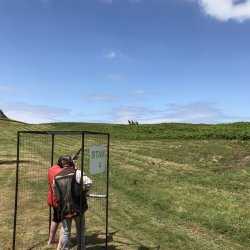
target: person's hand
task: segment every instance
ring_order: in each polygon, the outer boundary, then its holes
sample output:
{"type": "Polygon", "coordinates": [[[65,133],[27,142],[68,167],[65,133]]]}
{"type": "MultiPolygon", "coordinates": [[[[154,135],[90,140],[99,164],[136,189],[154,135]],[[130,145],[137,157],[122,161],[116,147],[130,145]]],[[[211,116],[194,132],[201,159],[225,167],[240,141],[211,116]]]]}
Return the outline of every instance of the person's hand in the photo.
{"type": "Polygon", "coordinates": [[[78,155],[74,155],[72,158],[73,160],[77,160],[78,159],[78,155]]]}
{"type": "Polygon", "coordinates": [[[74,165],[74,169],[77,169],[77,167],[74,159],[73,161],[74,165]]]}
{"type": "Polygon", "coordinates": [[[84,194],[86,195],[89,191],[90,190],[84,189],[86,190],[83,189],[84,194]]]}

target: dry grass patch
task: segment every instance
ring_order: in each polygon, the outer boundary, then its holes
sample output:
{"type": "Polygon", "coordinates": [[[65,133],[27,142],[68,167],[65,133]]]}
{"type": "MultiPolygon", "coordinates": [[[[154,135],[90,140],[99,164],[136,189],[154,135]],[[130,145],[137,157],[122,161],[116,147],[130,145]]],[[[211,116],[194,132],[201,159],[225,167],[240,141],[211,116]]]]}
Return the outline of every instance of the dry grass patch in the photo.
{"type": "Polygon", "coordinates": [[[119,168],[132,169],[130,170],[138,171],[142,171],[144,170],[134,165],[128,164],[123,162],[123,161],[121,162],[117,160],[115,160],[114,159],[113,164],[117,164],[118,165],[119,163],[119,168]]]}

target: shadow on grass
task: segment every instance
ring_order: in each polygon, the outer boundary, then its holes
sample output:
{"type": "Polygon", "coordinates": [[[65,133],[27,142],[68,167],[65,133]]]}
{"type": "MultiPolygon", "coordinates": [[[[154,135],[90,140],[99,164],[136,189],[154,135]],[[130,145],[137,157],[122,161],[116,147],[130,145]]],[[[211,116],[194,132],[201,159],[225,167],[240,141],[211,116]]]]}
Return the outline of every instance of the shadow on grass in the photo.
{"type": "MultiPolygon", "coordinates": [[[[127,242],[117,241],[113,241],[113,236],[119,232],[119,231],[108,233],[107,244],[108,248],[104,248],[106,247],[106,234],[99,231],[94,231],[93,234],[89,235],[90,236],[85,236],[86,246],[87,244],[87,249],[94,250],[104,250],[106,249],[111,250],[126,249],[126,246],[131,246],[134,244],[125,243],[127,242]],[[103,236],[102,240],[99,236],[103,236]]],[[[35,249],[41,245],[45,245],[46,248],[41,248],[47,250],[51,249],[51,247],[47,246],[48,237],[47,239],[40,242],[28,248],[28,247],[25,249],[30,250],[35,249]]],[[[143,245],[142,245],[137,249],[140,250],[160,250],[160,246],[154,247],[147,247],[143,245]]],[[[71,248],[76,247],[77,245],[76,236],[72,236],[74,237],[71,237],[71,248]]],[[[123,237],[122,238],[126,240],[128,238],[123,237]]]]}
{"type": "Polygon", "coordinates": [[[160,246],[154,247],[152,247],[148,248],[150,247],[141,246],[137,249],[140,250],[159,250],[160,248],[160,246]]]}
{"type": "MultiPolygon", "coordinates": [[[[87,249],[95,250],[106,249],[105,247],[106,245],[106,234],[101,232],[102,231],[92,231],[94,232],[90,235],[86,235],[85,238],[86,245],[89,247],[87,249]]],[[[118,246],[115,246],[113,243],[119,244],[119,248],[120,250],[122,245],[123,246],[133,245],[128,243],[119,241],[113,241],[113,236],[119,232],[117,230],[116,232],[112,232],[108,233],[107,237],[107,241],[108,249],[113,250],[118,250],[118,246]]],[[[71,238],[71,243],[73,243],[72,247],[77,246],[77,243],[76,236],[75,236],[71,238]]]]}
{"type": "MultiPolygon", "coordinates": [[[[94,250],[105,250],[106,244],[106,234],[101,232],[101,231],[96,230],[98,231],[93,231],[92,235],[85,236],[86,246],[87,244],[87,249],[94,250]]],[[[113,238],[119,231],[115,231],[117,232],[112,232],[108,233],[107,242],[108,250],[115,250],[126,249],[126,246],[132,246],[133,244],[128,243],[121,241],[114,241],[113,238]]],[[[140,250],[160,250],[160,246],[154,247],[147,247],[143,245],[142,245],[137,249],[140,250]]],[[[73,248],[77,246],[77,244],[76,235],[75,235],[71,237],[71,248],[73,248]]],[[[34,249],[37,247],[41,244],[47,244],[48,239],[46,239],[35,245],[29,248],[26,249],[30,250],[34,249]]],[[[126,240],[130,240],[128,238],[119,236],[119,238],[122,238],[126,240]]],[[[48,247],[46,247],[45,250],[50,249],[52,248],[48,247]]]]}
{"type": "MultiPolygon", "coordinates": [[[[98,231],[92,231],[94,232],[90,235],[85,237],[86,245],[89,247],[86,249],[97,250],[107,249],[105,248],[106,244],[106,234],[101,232],[101,231],[96,230],[98,231]]],[[[114,231],[116,232],[112,232],[108,233],[107,241],[108,249],[113,250],[117,250],[123,248],[121,249],[126,249],[125,246],[132,246],[133,244],[128,243],[120,241],[115,240],[114,242],[113,237],[114,236],[120,231],[114,231]],[[119,247],[114,245],[118,245],[119,243],[119,247]]],[[[142,245],[137,249],[140,250],[160,250],[160,246],[154,247],[147,247],[143,245],[142,245]]],[[[77,246],[76,237],[75,235],[74,237],[72,237],[71,241],[73,244],[73,246],[77,246]]],[[[126,238],[125,237],[121,237],[124,238],[126,242],[126,238]]]]}
{"type": "MultiPolygon", "coordinates": [[[[2,161],[0,159],[0,165],[2,165],[13,164],[17,162],[16,160],[12,160],[2,161]]],[[[19,163],[26,163],[30,161],[28,161],[19,161],[19,163]]]]}

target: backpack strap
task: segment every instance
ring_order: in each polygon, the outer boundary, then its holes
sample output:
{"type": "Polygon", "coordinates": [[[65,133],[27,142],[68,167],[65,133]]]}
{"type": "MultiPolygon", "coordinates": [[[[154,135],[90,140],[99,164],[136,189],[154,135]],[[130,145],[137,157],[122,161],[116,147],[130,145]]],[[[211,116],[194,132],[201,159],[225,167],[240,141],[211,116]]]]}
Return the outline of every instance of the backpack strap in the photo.
{"type": "MultiPolygon", "coordinates": [[[[75,172],[72,180],[71,187],[71,193],[72,201],[75,207],[79,210],[80,210],[80,202],[81,188],[81,184],[77,183],[76,178],[76,172],[80,170],[75,170],[75,172]],[[74,191],[77,190],[78,192],[78,194],[74,191]]],[[[87,211],[88,209],[87,199],[86,198],[86,194],[84,190],[82,190],[82,211],[83,213],[87,211]]]]}

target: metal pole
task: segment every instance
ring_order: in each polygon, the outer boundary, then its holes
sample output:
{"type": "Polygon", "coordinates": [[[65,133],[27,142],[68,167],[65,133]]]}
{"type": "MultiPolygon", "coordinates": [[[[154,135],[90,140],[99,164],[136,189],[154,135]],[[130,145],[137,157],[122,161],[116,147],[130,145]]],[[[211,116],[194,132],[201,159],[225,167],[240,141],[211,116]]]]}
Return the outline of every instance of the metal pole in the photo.
{"type": "Polygon", "coordinates": [[[108,133],[108,143],[107,158],[107,192],[106,196],[107,194],[106,203],[106,250],[108,246],[107,247],[108,243],[108,196],[109,180],[109,150],[110,140],[110,136],[108,133]]]}
{"type": "MultiPolygon", "coordinates": [[[[53,166],[53,162],[54,148],[54,134],[52,134],[52,141],[51,156],[51,168],[53,166]]],[[[51,221],[51,210],[52,210],[50,206],[49,209],[49,234],[50,236],[51,221]]]]}
{"type": "Polygon", "coordinates": [[[82,198],[83,192],[83,173],[84,157],[84,138],[85,134],[86,133],[82,132],[82,152],[81,169],[81,177],[80,184],[81,188],[80,195],[80,225],[79,234],[80,232],[79,239],[79,244],[78,248],[81,249],[82,239],[82,218],[83,220],[82,215],[83,217],[82,208],[82,203],[83,199],[82,201],[83,196],[82,198]]]}
{"type": "Polygon", "coordinates": [[[17,139],[17,157],[16,174],[16,179],[15,196],[15,206],[14,221],[13,238],[13,248],[11,249],[15,250],[16,231],[16,226],[17,210],[17,205],[18,189],[18,177],[19,161],[19,141],[20,133],[18,130],[17,139]]]}

